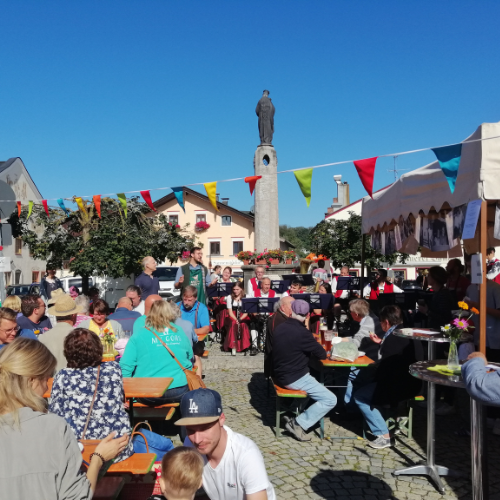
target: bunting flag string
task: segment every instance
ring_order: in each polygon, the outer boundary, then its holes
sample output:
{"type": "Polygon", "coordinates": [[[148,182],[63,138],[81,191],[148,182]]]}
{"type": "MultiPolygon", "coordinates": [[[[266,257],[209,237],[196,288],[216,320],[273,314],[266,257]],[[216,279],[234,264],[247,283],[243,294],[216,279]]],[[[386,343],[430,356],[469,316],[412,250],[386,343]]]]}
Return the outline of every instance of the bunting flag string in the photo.
{"type": "Polygon", "coordinates": [[[51,217],[50,216],[48,208],[47,200],[42,200],[42,204],[44,209],[47,216],[47,217],[51,217]]]}
{"type": "Polygon", "coordinates": [[[32,213],[33,207],[33,201],[31,200],[29,200],[29,206],[28,211],[27,220],[29,219],[32,213]]]}
{"type": "Polygon", "coordinates": [[[124,212],[125,216],[126,219],[127,217],[127,202],[126,198],[125,193],[118,193],[117,196],[120,202],[124,212]]]}
{"type": "Polygon", "coordinates": [[[80,210],[85,217],[88,217],[88,212],[86,206],[81,197],[76,197],[75,200],[80,210]]]}
{"type": "Polygon", "coordinates": [[[175,196],[180,207],[183,209],[183,210],[185,214],[184,197],[184,191],[183,187],[175,187],[171,188],[175,196]]]}
{"type": "Polygon", "coordinates": [[[150,192],[149,190],[142,190],[144,191],[140,191],[140,193],[143,198],[147,204],[152,210],[156,212],[157,211],[152,202],[150,192]]]}
{"type": "Polygon", "coordinates": [[[309,208],[311,197],[311,186],[313,170],[311,167],[310,169],[294,172],[295,177],[304,196],[306,200],[307,206],[309,208]]]}
{"type": "Polygon", "coordinates": [[[458,171],[461,158],[462,144],[457,144],[455,145],[437,148],[432,149],[448,182],[452,194],[454,192],[456,180],[458,175],[458,171]]]}
{"type": "Polygon", "coordinates": [[[99,217],[100,219],[101,217],[101,195],[94,195],[93,198],[94,205],[96,210],[99,217]]]}
{"type": "Polygon", "coordinates": [[[250,192],[251,196],[253,195],[253,191],[254,191],[257,180],[261,179],[263,177],[261,176],[248,176],[250,177],[245,177],[244,181],[249,184],[250,192]]]}
{"type": "Polygon", "coordinates": [[[69,217],[70,213],[69,212],[65,206],[62,198],[61,198],[57,200],[57,202],[59,206],[64,212],[67,217],[69,217]]]}
{"type": "Polygon", "coordinates": [[[353,162],[357,171],[363,186],[371,198],[372,197],[373,191],[373,185],[375,169],[375,165],[377,160],[377,156],[372,158],[362,160],[358,160],[353,162]]]}
{"type": "Polygon", "coordinates": [[[19,218],[21,215],[22,206],[20,201],[17,201],[18,215],[19,218]]]}
{"type": "Polygon", "coordinates": [[[219,211],[216,200],[216,190],[217,182],[209,182],[211,183],[207,183],[203,184],[205,188],[208,197],[213,207],[218,211],[219,211]]]}

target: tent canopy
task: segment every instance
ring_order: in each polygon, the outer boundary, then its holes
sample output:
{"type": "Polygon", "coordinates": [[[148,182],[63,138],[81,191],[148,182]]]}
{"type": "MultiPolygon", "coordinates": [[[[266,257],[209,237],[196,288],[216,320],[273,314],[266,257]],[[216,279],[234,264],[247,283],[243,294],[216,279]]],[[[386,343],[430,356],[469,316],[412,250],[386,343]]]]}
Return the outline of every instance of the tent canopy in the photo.
{"type": "MultiPolygon", "coordinates": [[[[392,221],[397,221],[401,215],[406,218],[410,214],[417,216],[421,210],[427,215],[432,208],[438,211],[444,206],[455,207],[476,199],[491,200],[500,200],[500,139],[492,139],[463,144],[460,164],[454,193],[451,193],[448,183],[437,161],[403,175],[387,189],[373,194],[373,200],[368,196],[363,199],[362,212],[362,230],[366,235],[373,229],[381,229],[390,225],[392,221]]],[[[500,122],[482,124],[467,140],[482,139],[500,136],[500,122]]]]}

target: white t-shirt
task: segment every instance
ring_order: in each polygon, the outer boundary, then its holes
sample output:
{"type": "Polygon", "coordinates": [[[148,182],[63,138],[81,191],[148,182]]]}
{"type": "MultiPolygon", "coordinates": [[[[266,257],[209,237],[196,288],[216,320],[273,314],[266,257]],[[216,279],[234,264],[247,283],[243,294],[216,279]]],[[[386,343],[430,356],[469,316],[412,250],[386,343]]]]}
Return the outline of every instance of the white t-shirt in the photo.
{"type": "MultiPolygon", "coordinates": [[[[263,458],[257,445],[247,437],[234,432],[229,427],[224,426],[228,436],[225,452],[221,461],[215,469],[211,467],[206,456],[202,455],[205,463],[203,473],[203,488],[211,500],[244,500],[247,495],[266,490],[268,500],[276,500],[274,489],[268,478],[263,458]]],[[[187,437],[184,442],[185,446],[194,447],[187,437]]]]}
{"type": "Polygon", "coordinates": [[[137,307],[133,308],[133,311],[137,311],[138,312],[142,315],[146,314],[145,313],[145,304],[143,300],[141,300],[137,307]]]}

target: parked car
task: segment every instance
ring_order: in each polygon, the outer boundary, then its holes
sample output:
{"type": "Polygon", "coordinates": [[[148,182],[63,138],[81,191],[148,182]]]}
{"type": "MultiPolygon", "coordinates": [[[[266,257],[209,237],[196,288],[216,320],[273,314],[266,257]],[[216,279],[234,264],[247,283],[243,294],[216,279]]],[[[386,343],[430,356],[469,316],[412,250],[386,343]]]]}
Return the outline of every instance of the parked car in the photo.
{"type": "Polygon", "coordinates": [[[179,266],[158,266],[156,270],[154,271],[153,276],[158,278],[160,287],[159,295],[165,299],[171,299],[180,295],[180,290],[174,289],[175,277],[179,266]]]}
{"type": "Polygon", "coordinates": [[[6,296],[15,295],[20,297],[33,294],[38,295],[40,294],[40,283],[33,283],[31,284],[25,284],[9,285],[6,289],[6,296]]]}
{"type": "Polygon", "coordinates": [[[420,289],[422,288],[420,284],[415,280],[403,280],[401,287],[404,290],[415,290],[420,289]]]}

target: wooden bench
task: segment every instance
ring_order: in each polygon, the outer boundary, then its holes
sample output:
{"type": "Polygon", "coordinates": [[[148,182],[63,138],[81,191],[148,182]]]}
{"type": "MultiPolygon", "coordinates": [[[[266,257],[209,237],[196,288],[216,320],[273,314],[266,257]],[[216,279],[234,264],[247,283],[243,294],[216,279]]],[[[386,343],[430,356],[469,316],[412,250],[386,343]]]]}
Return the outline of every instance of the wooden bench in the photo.
{"type": "MultiPolygon", "coordinates": [[[[283,388],[273,383],[276,394],[276,417],[275,434],[277,439],[279,439],[281,435],[281,430],[280,425],[281,415],[286,412],[290,410],[290,408],[283,410],[281,408],[281,398],[286,398],[294,400],[303,400],[308,397],[305,391],[298,390],[294,390],[283,388]]],[[[300,404],[297,405],[295,412],[297,416],[301,412],[300,404]]]]}
{"type": "Polygon", "coordinates": [[[209,351],[207,350],[205,350],[202,355],[201,358],[206,359],[207,359],[209,355],[209,351]]]}
{"type": "Polygon", "coordinates": [[[134,418],[163,418],[164,415],[166,417],[163,419],[167,421],[172,419],[173,415],[175,414],[176,408],[180,406],[180,403],[169,403],[153,407],[145,405],[141,403],[135,402],[134,405],[134,418]]]}
{"type": "Polygon", "coordinates": [[[116,500],[124,486],[125,482],[124,478],[121,476],[105,476],[98,481],[93,497],[92,496],[93,500],[116,500]]]}

